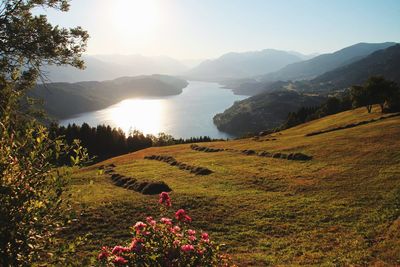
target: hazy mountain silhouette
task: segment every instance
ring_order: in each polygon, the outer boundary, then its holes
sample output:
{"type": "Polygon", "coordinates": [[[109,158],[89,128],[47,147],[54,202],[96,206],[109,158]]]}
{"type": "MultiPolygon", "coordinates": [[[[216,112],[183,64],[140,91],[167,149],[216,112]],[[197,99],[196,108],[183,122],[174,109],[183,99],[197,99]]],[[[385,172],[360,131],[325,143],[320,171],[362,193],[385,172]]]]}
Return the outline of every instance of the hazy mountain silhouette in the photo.
{"type": "Polygon", "coordinates": [[[193,79],[209,81],[221,81],[229,79],[235,79],[259,75],[275,71],[289,64],[303,60],[299,55],[295,55],[294,52],[289,52],[272,49],[267,49],[260,51],[237,53],[227,53],[216,59],[212,60],[207,60],[203,62],[196,67],[186,72],[184,76],[190,79],[193,79]]]}
{"type": "Polygon", "coordinates": [[[378,50],[385,49],[396,44],[393,42],[387,42],[383,43],[359,43],[342,49],[333,53],[320,55],[309,60],[295,63],[288,65],[277,71],[272,73],[267,73],[270,71],[265,71],[265,75],[261,77],[261,81],[275,81],[280,80],[284,81],[291,80],[297,80],[310,79],[329,71],[356,61],[378,50]]]}
{"type": "Polygon", "coordinates": [[[308,60],[290,64],[277,71],[261,76],[244,79],[232,80],[225,83],[226,87],[231,88],[237,94],[247,95],[252,96],[267,91],[276,90],[276,81],[292,81],[311,80],[325,73],[347,65],[369,56],[372,53],[392,46],[396,44],[392,42],[385,42],[376,44],[362,43],[356,44],[352,46],[344,48],[333,53],[320,55],[308,60]]]}
{"type": "Polygon", "coordinates": [[[147,57],[139,55],[86,55],[84,57],[86,68],[85,70],[79,70],[72,67],[47,66],[44,70],[50,82],[68,82],[91,81],[102,81],[114,79],[124,76],[150,75],[155,74],[176,75],[185,71],[189,68],[180,62],[171,58],[163,56],[155,57],[147,57]]]}
{"type": "Polygon", "coordinates": [[[398,44],[385,49],[377,51],[360,60],[329,72],[323,74],[312,80],[315,86],[323,86],[339,88],[345,88],[357,84],[361,84],[365,82],[366,78],[375,75],[383,75],[386,79],[395,81],[400,84],[400,44],[398,44]]]}

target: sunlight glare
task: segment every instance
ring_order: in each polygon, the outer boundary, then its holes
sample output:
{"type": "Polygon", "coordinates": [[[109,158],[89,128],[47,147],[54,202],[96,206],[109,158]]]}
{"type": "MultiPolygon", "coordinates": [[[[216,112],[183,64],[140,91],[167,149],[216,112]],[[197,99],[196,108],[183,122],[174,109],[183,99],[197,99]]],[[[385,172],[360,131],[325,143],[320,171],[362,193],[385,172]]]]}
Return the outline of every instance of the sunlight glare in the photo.
{"type": "Polygon", "coordinates": [[[156,134],[161,132],[161,125],[165,111],[165,101],[158,99],[129,99],[122,101],[113,107],[110,113],[110,119],[113,123],[119,127],[126,133],[128,133],[133,130],[139,130],[145,134],[156,134]]]}
{"type": "Polygon", "coordinates": [[[117,0],[114,4],[114,10],[113,19],[114,27],[119,33],[124,35],[144,37],[154,34],[157,29],[159,23],[159,19],[160,13],[158,9],[159,8],[155,0],[117,0]]]}

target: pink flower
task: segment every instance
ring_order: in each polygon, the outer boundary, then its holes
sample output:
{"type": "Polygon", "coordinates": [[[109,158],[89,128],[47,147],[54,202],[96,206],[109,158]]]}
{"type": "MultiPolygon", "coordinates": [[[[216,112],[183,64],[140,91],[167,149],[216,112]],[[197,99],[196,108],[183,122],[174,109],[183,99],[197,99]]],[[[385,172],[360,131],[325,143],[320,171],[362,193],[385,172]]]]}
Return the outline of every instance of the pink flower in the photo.
{"type": "Polygon", "coordinates": [[[163,217],[163,218],[160,219],[160,222],[165,224],[168,225],[172,225],[172,220],[168,218],[163,217]]]}
{"type": "Polygon", "coordinates": [[[196,240],[196,237],[192,235],[188,237],[189,240],[193,242],[194,241],[196,240]]]}
{"type": "Polygon", "coordinates": [[[172,203],[171,205],[171,200],[169,194],[167,192],[163,192],[159,195],[160,199],[159,197],[159,202],[160,204],[164,204],[167,207],[171,207],[172,203]]]}
{"type": "Polygon", "coordinates": [[[178,232],[182,229],[178,226],[174,226],[173,228],[175,232],[178,232]]]}
{"type": "Polygon", "coordinates": [[[205,251],[205,249],[198,249],[198,251],[197,251],[199,255],[203,255],[205,251]]]}
{"type": "Polygon", "coordinates": [[[125,252],[127,252],[131,249],[121,246],[115,246],[112,251],[112,254],[117,255],[115,254],[119,254],[125,252]]]}
{"type": "Polygon", "coordinates": [[[102,251],[101,252],[98,256],[99,261],[100,260],[105,259],[107,259],[109,255],[108,250],[108,248],[106,247],[102,247],[102,251]]]}
{"type": "Polygon", "coordinates": [[[142,246],[143,239],[135,238],[134,237],[129,248],[131,249],[129,250],[133,250],[137,252],[141,250],[142,246]]]}
{"type": "Polygon", "coordinates": [[[156,224],[156,221],[152,218],[154,217],[148,216],[146,219],[147,223],[154,228],[155,228],[156,224]]]}
{"type": "Polygon", "coordinates": [[[118,256],[113,260],[113,263],[118,264],[127,264],[128,262],[127,260],[122,257],[118,256]]]}
{"type": "Polygon", "coordinates": [[[179,246],[181,244],[180,240],[174,240],[173,243],[174,246],[179,246]]]}
{"type": "Polygon", "coordinates": [[[185,252],[189,252],[194,250],[194,246],[192,245],[186,244],[188,245],[185,245],[181,246],[181,250],[185,252]]]}
{"type": "Polygon", "coordinates": [[[204,231],[201,235],[202,239],[205,240],[209,240],[209,234],[205,232],[204,231]]]}
{"type": "Polygon", "coordinates": [[[146,226],[147,225],[140,221],[136,223],[134,227],[137,233],[140,233],[146,226]]]}
{"type": "Polygon", "coordinates": [[[190,235],[195,235],[196,233],[196,231],[191,229],[187,230],[187,233],[190,235]]]}
{"type": "Polygon", "coordinates": [[[186,222],[190,222],[192,221],[191,217],[190,217],[186,214],[185,210],[181,209],[179,209],[175,214],[176,219],[180,221],[186,222]]]}

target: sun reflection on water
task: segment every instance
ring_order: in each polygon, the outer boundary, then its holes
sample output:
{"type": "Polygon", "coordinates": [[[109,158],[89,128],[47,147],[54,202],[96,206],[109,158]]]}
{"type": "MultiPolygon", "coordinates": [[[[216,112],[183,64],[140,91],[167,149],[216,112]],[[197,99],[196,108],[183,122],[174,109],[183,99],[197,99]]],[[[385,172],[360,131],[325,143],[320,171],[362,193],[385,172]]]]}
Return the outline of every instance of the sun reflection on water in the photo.
{"type": "Polygon", "coordinates": [[[126,133],[133,130],[139,130],[146,134],[152,133],[152,134],[161,132],[162,130],[161,124],[163,120],[163,114],[165,114],[165,110],[166,106],[165,100],[159,99],[128,99],[122,101],[114,106],[112,108],[108,113],[109,119],[126,133]]]}

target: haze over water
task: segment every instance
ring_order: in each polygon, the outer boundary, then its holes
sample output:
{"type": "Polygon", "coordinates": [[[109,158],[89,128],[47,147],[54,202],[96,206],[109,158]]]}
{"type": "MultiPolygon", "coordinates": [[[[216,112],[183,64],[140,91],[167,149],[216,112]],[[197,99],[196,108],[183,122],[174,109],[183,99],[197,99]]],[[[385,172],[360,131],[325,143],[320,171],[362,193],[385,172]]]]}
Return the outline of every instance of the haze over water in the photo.
{"type": "Polygon", "coordinates": [[[222,112],[236,101],[246,98],[245,96],[234,95],[232,91],[228,89],[222,89],[220,85],[216,83],[189,81],[189,84],[180,95],[156,98],[137,98],[127,99],[120,102],[105,109],[92,112],[83,113],[73,118],[60,121],[60,124],[66,126],[73,123],[80,125],[85,122],[92,126],[103,124],[121,128],[126,134],[131,130],[138,130],[146,134],[152,134],[156,135],[161,132],[173,135],[176,138],[186,138],[198,136],[209,136],[213,138],[231,138],[232,136],[219,131],[213,123],[213,118],[215,114],[222,112]]]}

